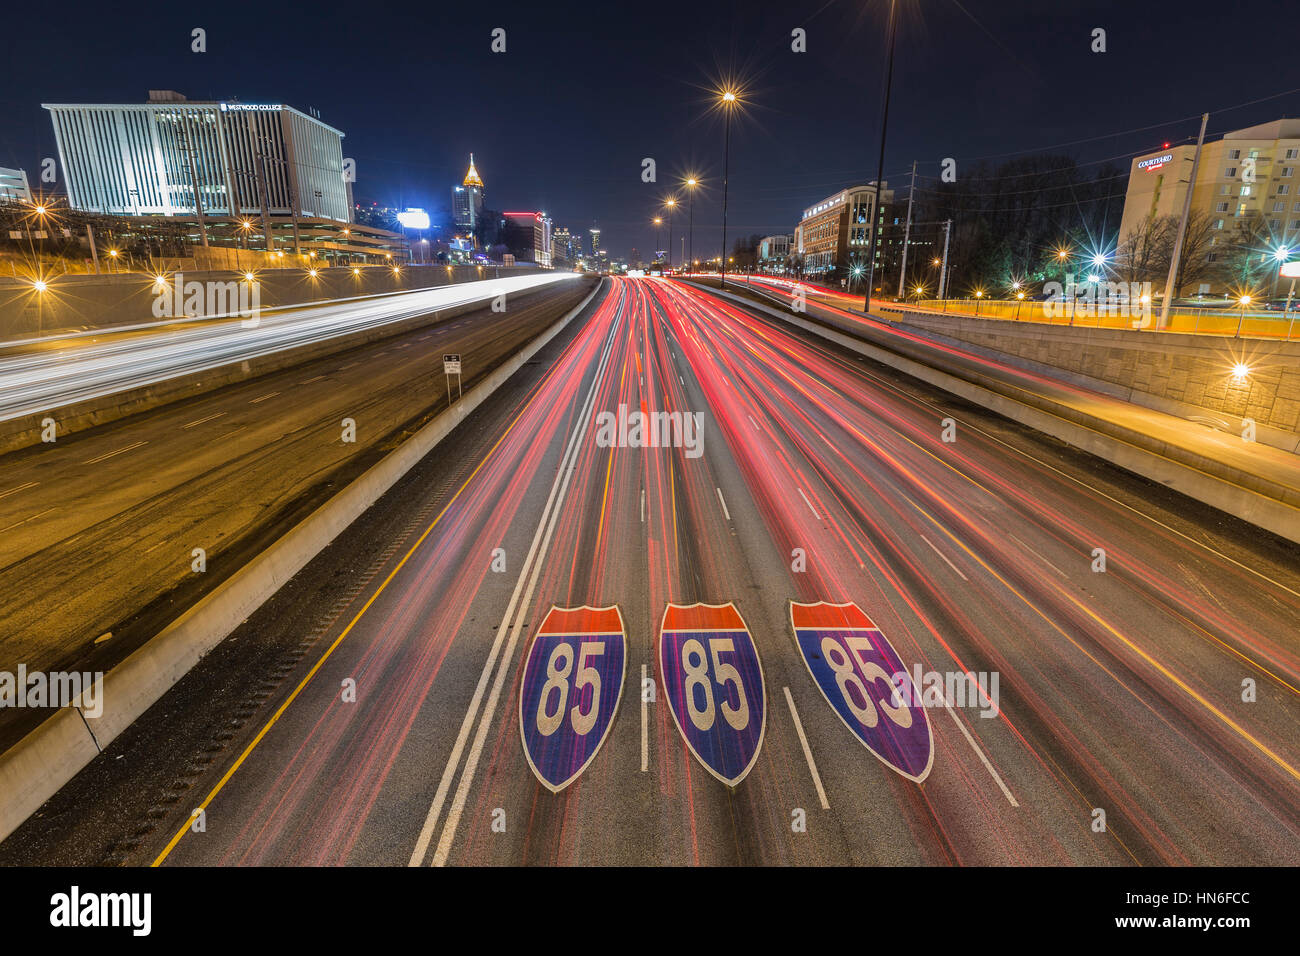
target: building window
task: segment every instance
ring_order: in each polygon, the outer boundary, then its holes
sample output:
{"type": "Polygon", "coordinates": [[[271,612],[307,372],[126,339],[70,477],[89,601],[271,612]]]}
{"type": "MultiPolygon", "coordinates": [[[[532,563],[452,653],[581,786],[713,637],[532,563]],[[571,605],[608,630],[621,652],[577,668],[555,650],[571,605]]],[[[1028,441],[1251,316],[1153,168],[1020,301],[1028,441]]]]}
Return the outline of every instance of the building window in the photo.
{"type": "Polygon", "coordinates": [[[1286,149],[1285,155],[1285,159],[1289,160],[1293,159],[1300,158],[1300,151],[1294,148],[1286,149]]]}
{"type": "Polygon", "coordinates": [[[1288,167],[1284,166],[1281,170],[1281,177],[1288,178],[1293,176],[1294,171],[1294,167],[1288,167]]]}
{"type": "Polygon", "coordinates": [[[1219,230],[1223,229],[1224,225],[1224,219],[1215,219],[1213,226],[1214,229],[1219,230]]]}
{"type": "Polygon", "coordinates": [[[1211,253],[1207,254],[1206,261],[1209,262],[1215,262],[1218,258],[1217,253],[1211,253]]]}
{"type": "Polygon", "coordinates": [[[1240,158],[1241,152],[1239,149],[1234,149],[1229,151],[1229,158],[1235,160],[1240,158]]]}
{"type": "Polygon", "coordinates": [[[1291,220],[1290,227],[1291,230],[1300,230],[1300,219],[1291,220]]]}
{"type": "Polygon", "coordinates": [[[1236,175],[1237,167],[1227,167],[1224,172],[1224,176],[1228,178],[1234,178],[1236,175]]]}
{"type": "Polygon", "coordinates": [[[1240,187],[1240,196],[1247,196],[1251,195],[1251,186],[1245,185],[1240,187]]]}
{"type": "Polygon", "coordinates": [[[1281,226],[1280,220],[1274,219],[1269,219],[1269,225],[1270,229],[1275,232],[1279,230],[1281,226]]]}
{"type": "Polygon", "coordinates": [[[1226,185],[1221,186],[1220,195],[1229,195],[1231,191],[1231,186],[1224,184],[1226,185]]]}
{"type": "Polygon", "coordinates": [[[1285,195],[1289,193],[1289,184],[1278,184],[1277,195],[1285,195]]]}
{"type": "Polygon", "coordinates": [[[1220,202],[1216,204],[1216,212],[1227,212],[1230,205],[1226,202],[1220,202]]]}
{"type": "Polygon", "coordinates": [[[1272,209],[1273,213],[1284,212],[1286,208],[1285,202],[1275,202],[1272,209]]]}

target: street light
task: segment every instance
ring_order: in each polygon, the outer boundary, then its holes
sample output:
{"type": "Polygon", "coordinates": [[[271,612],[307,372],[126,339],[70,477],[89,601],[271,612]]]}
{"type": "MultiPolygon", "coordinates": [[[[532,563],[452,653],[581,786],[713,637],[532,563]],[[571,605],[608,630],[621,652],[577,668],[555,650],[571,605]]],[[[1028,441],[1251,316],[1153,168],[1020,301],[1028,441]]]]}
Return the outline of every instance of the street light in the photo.
{"type": "Polygon", "coordinates": [[[722,216],[722,252],[720,268],[720,289],[725,290],[726,268],[727,199],[728,193],[729,146],[731,119],[737,102],[736,94],[732,91],[728,90],[723,92],[721,98],[725,115],[724,152],[724,170],[722,216]]]}
{"type": "Polygon", "coordinates": [[[979,306],[985,291],[981,289],[977,289],[974,293],[976,300],[976,308],[975,315],[979,316],[979,306]]]}
{"type": "Polygon", "coordinates": [[[675,197],[670,197],[663,203],[668,210],[669,230],[669,242],[667,252],[667,267],[671,269],[672,220],[672,215],[677,204],[675,197]]]}
{"type": "Polygon", "coordinates": [[[1239,319],[1239,323],[1234,337],[1240,337],[1245,318],[1246,311],[1252,301],[1252,296],[1249,294],[1243,294],[1239,297],[1238,302],[1241,307],[1241,315],[1239,319]]]}
{"type": "MultiPolygon", "coordinates": [[[[1280,264],[1287,262],[1290,256],[1291,252],[1290,248],[1286,246],[1280,246],[1273,252],[1273,256],[1275,263],[1280,264]]],[[[1278,284],[1281,275],[1279,271],[1274,271],[1270,296],[1276,297],[1278,284]]]]}
{"type": "Polygon", "coordinates": [[[694,177],[688,177],[686,181],[686,185],[689,191],[688,216],[688,229],[689,237],[688,242],[687,263],[688,267],[695,261],[693,255],[693,201],[696,187],[700,182],[694,177]]]}

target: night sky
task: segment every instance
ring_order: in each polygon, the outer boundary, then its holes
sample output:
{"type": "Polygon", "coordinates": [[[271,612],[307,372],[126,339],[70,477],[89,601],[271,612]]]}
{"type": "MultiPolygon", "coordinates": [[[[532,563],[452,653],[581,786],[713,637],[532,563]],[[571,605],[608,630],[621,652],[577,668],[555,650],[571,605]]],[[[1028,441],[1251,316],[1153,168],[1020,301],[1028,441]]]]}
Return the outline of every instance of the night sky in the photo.
{"type": "MultiPolygon", "coordinates": [[[[719,238],[723,126],[709,90],[733,76],[745,90],[745,108],[732,129],[729,234],[790,232],[803,207],[844,186],[875,177],[887,0],[836,0],[802,3],[737,2],[321,3],[223,3],[184,5],[144,1],[125,5],[60,3],[25,22],[11,16],[0,42],[7,78],[0,91],[0,165],[25,168],[33,180],[55,144],[44,102],[143,103],[149,89],[176,89],[192,99],[235,99],[318,108],[324,121],[346,132],[343,153],[358,161],[357,200],[425,207],[443,217],[472,150],[493,210],[545,209],[559,225],[582,231],[598,223],[611,254],[651,253],[657,205],[689,169],[709,186],[695,201],[695,254],[716,253],[719,238]],[[641,158],[657,159],[658,183],[641,183],[641,158]],[[192,28],[207,29],[207,53],[190,53],[192,28]],[[807,30],[807,53],[791,52],[791,29],[807,30]],[[494,27],[506,29],[507,53],[489,51],[494,27]]],[[[1180,3],[1173,0],[902,0],[886,170],[891,186],[901,186],[913,159],[932,177],[943,157],[972,160],[1057,147],[1084,162],[1129,156],[1196,135],[1200,112],[1211,111],[1210,135],[1299,112],[1300,84],[1297,0],[1180,3]],[[1092,28],[1106,28],[1108,52],[1090,53],[1092,28]]]]}

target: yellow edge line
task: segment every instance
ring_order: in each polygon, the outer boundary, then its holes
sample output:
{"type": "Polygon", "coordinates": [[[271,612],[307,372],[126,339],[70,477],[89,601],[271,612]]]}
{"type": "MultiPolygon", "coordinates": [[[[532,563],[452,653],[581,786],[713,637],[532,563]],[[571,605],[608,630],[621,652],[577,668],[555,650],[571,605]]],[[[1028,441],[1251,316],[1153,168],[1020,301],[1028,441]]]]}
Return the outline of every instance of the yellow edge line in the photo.
{"type": "MultiPolygon", "coordinates": [[[[198,809],[206,809],[248,757],[359,621],[436,526],[517,425],[541,392],[540,387],[487,454],[399,562],[340,634],[249,744],[200,805],[198,809]]],[[[191,823],[187,820],[149,866],[158,867],[190,829],[191,823]]]]}
{"type": "MultiPolygon", "coordinates": [[[[1190,697],[1269,759],[1293,778],[1300,782],[1300,772],[1272,750],[1225,714],[1165,666],[1064,590],[1056,588],[1060,594],[1095,621],[1190,697]]],[[[913,504],[945,535],[1047,621],[1055,629],[1064,634],[1040,609],[1017,591],[984,561],[925,510],[913,504]]]]}

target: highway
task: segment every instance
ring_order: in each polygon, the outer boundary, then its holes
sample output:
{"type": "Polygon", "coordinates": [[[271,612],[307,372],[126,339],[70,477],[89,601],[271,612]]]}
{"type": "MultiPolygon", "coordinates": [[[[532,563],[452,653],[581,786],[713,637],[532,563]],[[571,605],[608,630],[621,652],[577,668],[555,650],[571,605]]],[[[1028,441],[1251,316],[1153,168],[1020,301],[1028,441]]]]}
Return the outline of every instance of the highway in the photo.
{"type": "Polygon", "coordinates": [[[387,294],[333,303],[276,310],[253,316],[167,323],[165,328],[147,325],[51,337],[0,350],[0,421],[123,392],[172,378],[315,343],[474,302],[487,301],[504,292],[507,296],[577,278],[573,273],[546,273],[469,282],[393,295],[387,294]]]}
{"type": "Polygon", "coordinates": [[[504,396],[468,421],[445,451],[431,457],[0,848],[0,863],[480,865],[491,864],[1300,864],[1300,561],[1293,547],[1016,425],[681,282],[610,279],[585,313],[504,396]],[[866,673],[842,651],[808,656],[792,625],[792,603],[856,605],[868,625],[846,611],[818,609],[839,636],[879,629],[908,673],[998,675],[984,698],[907,708],[877,683],[867,700],[834,694],[866,673]],[[635,411],[696,416],[697,431],[665,429],[669,447],[639,447],[625,421],[635,411]],[[555,759],[546,742],[591,718],[600,745],[555,759]],[[575,634],[578,621],[595,637],[553,654],[550,635],[575,634]],[[551,608],[618,608],[558,622],[551,608]],[[605,693],[579,691],[597,673],[605,693]]]}
{"type": "MultiPolygon", "coordinates": [[[[0,602],[0,669],[108,670],[387,452],[404,436],[448,406],[441,356],[448,351],[463,354],[462,385],[467,389],[582,300],[589,282],[542,283],[507,297],[505,311],[477,308],[440,321],[434,313],[393,335],[321,355],[274,372],[184,398],[92,429],[0,456],[0,592],[22,598],[0,602]],[[195,569],[195,547],[204,551],[201,569],[195,569]],[[344,420],[355,426],[345,437],[344,420]]],[[[133,374],[136,353],[163,353],[191,335],[170,330],[110,336],[122,374],[133,374]]],[[[347,310],[421,313],[425,292],[326,308],[332,325],[350,324],[347,310]]],[[[0,709],[0,745],[10,744],[45,716],[42,709],[0,709]]],[[[435,289],[443,297],[475,301],[487,293],[482,289],[435,289]]],[[[199,337],[250,334],[225,330],[193,330],[199,337]]],[[[297,320],[322,334],[310,314],[297,320]]]]}

